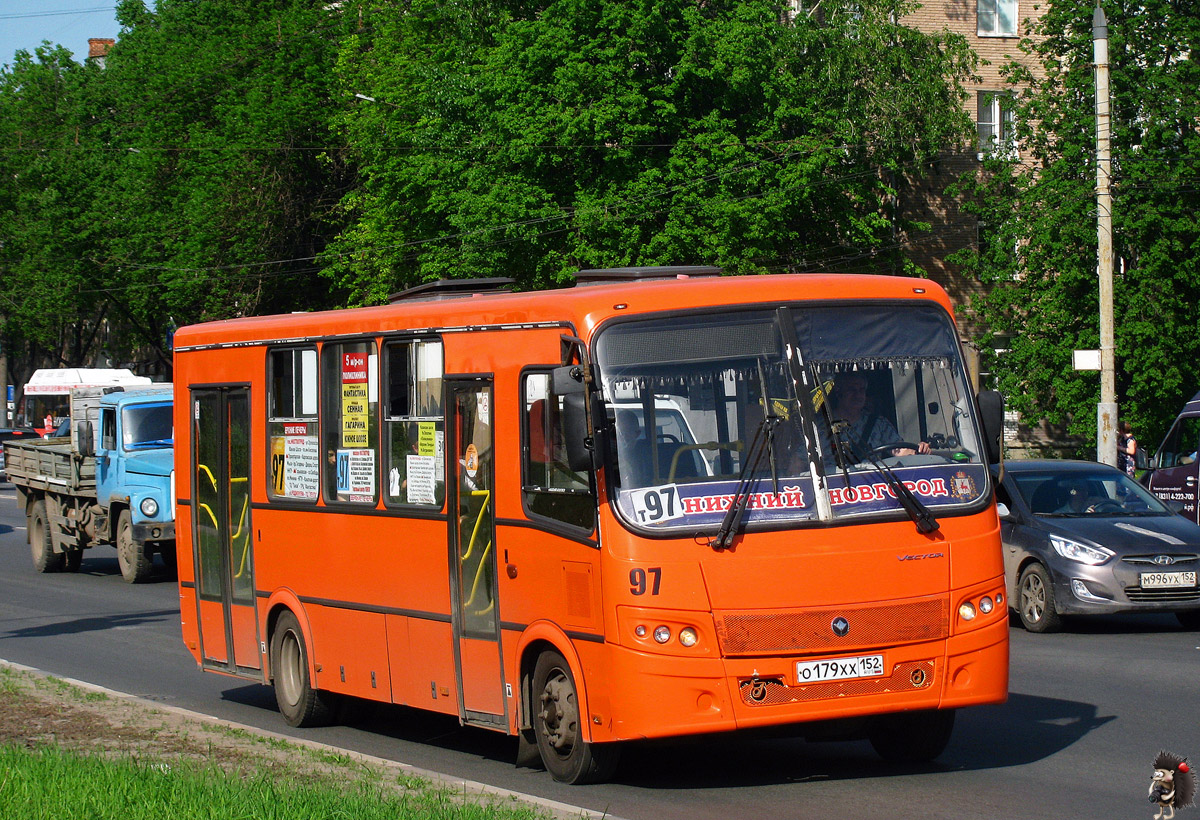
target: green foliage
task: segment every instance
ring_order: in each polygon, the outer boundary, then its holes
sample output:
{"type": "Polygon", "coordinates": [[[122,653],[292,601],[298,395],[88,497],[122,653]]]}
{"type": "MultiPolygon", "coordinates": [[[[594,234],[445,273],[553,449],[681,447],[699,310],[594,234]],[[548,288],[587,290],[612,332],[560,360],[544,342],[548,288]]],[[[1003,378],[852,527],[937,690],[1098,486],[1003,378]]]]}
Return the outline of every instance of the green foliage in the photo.
{"type": "Polygon", "coordinates": [[[959,85],[975,64],[961,37],[921,34],[894,23],[911,7],[889,0],[822,4],[821,15],[787,22],[782,0],[633,0],[626,2],[504,0],[312,3],[307,0],[118,0],[123,30],[102,71],[48,45],[0,72],[0,166],[12,183],[0,191],[0,310],[5,346],[19,367],[90,364],[102,354],[122,364],[139,355],[170,365],[164,339],[172,325],[242,315],[380,302],[392,291],[438,277],[512,276],[525,288],[564,285],[578,267],[705,262],[740,272],[803,270],[909,272],[893,235],[921,227],[903,224],[894,212],[894,183],[970,132],[959,85]]]}
{"type": "MultiPolygon", "coordinates": [[[[1044,78],[1011,66],[1012,79],[1033,84],[1017,101],[1015,113],[1023,145],[1035,159],[1031,168],[995,159],[989,177],[976,188],[978,213],[987,227],[987,241],[978,254],[965,260],[989,291],[972,304],[987,332],[982,343],[1008,349],[993,365],[1011,406],[1030,416],[1068,423],[1071,431],[1094,442],[1099,385],[1098,374],[1071,370],[1071,350],[1099,348],[1096,217],[1095,98],[1091,27],[1093,2],[1052,0],[1041,23],[1042,43],[1025,45],[1044,69],[1044,78]]],[[[1122,417],[1131,421],[1143,446],[1155,447],[1183,402],[1200,388],[1200,340],[1195,306],[1200,299],[1200,195],[1195,182],[1200,152],[1200,67],[1189,57],[1200,40],[1200,20],[1190,5],[1173,1],[1105,2],[1111,63],[1115,314],[1118,400],[1122,417]]]]}
{"type": "Polygon", "coordinates": [[[894,4],[867,2],[852,16],[833,4],[822,24],[803,16],[793,25],[781,22],[781,3],[765,1],[698,3],[687,0],[640,0],[622,4],[558,0],[548,3],[451,4],[417,1],[401,7],[364,3],[356,11],[363,29],[343,43],[338,72],[347,98],[360,97],[339,119],[359,163],[361,184],[342,201],[352,223],[331,247],[329,273],[361,303],[377,302],[394,290],[430,279],[466,276],[512,276],[524,288],[562,285],[578,268],[640,264],[706,263],[741,272],[790,269],[895,269],[901,260],[870,253],[891,240],[889,172],[904,169],[961,136],[965,122],[955,81],[974,66],[961,39],[922,35],[891,23],[894,4]]]}
{"type": "Polygon", "coordinates": [[[4,802],[6,818],[122,818],[126,820],[224,820],[228,818],[293,818],[375,820],[450,818],[457,820],[536,820],[546,815],[522,805],[464,799],[462,795],[407,776],[398,785],[364,783],[354,778],[336,779],[345,772],[331,766],[328,778],[294,776],[271,767],[265,758],[256,769],[237,777],[218,768],[126,758],[107,760],[52,748],[34,750],[13,746],[0,746],[0,797],[4,802]]]}

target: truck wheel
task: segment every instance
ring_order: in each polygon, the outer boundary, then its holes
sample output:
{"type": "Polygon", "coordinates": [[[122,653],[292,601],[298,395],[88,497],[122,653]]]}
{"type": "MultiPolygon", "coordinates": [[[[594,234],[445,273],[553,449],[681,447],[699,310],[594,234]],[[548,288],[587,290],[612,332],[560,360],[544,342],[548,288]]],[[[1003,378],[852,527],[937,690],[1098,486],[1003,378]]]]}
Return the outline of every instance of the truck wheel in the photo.
{"type": "Polygon", "coordinates": [[[577,691],[570,668],[565,659],[557,651],[545,651],[538,657],[533,680],[533,728],[542,761],[555,780],[569,784],[580,784],[602,782],[611,776],[619,762],[620,748],[616,743],[597,744],[584,742],[580,724],[581,718],[577,691]]]}
{"type": "Polygon", "coordinates": [[[170,542],[159,546],[158,552],[168,573],[173,577],[177,577],[177,555],[175,542],[170,542]]]}
{"type": "Polygon", "coordinates": [[[329,724],[333,716],[332,701],[329,694],[318,691],[310,683],[308,650],[298,621],[292,612],[286,611],[280,615],[271,639],[270,661],[276,698],[280,711],[288,725],[295,727],[309,727],[329,724]]]}
{"type": "Polygon", "coordinates": [[[152,554],[146,545],[139,544],[133,539],[131,517],[129,510],[122,510],[118,520],[116,542],[118,561],[122,576],[127,583],[142,583],[150,577],[152,570],[152,554]]]}
{"type": "Polygon", "coordinates": [[[45,500],[38,500],[34,504],[30,515],[28,529],[28,537],[35,570],[42,573],[57,572],[63,568],[63,554],[54,552],[51,532],[46,510],[45,500]]]}
{"type": "Polygon", "coordinates": [[[78,572],[81,566],[83,554],[83,549],[71,549],[66,551],[62,554],[63,562],[63,569],[67,572],[78,572]]]}

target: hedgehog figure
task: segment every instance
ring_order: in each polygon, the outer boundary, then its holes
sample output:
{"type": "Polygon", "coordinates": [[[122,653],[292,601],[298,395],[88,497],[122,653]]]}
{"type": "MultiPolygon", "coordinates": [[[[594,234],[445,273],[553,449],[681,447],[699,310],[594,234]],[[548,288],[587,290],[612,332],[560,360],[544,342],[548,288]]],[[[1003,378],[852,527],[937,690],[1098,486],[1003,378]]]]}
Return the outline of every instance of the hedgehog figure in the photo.
{"type": "Polygon", "coordinates": [[[1196,791],[1195,776],[1185,758],[1166,751],[1160,751],[1154,761],[1154,770],[1149,791],[1149,801],[1159,808],[1154,820],[1172,820],[1176,808],[1185,808],[1193,805],[1196,791]]]}

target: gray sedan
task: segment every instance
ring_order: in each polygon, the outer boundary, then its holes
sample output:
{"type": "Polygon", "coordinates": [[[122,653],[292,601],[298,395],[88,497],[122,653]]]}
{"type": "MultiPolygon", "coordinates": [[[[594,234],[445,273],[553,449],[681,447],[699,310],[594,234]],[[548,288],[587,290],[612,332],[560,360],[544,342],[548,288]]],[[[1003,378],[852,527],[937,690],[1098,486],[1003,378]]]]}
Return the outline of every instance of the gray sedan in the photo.
{"type": "Polygon", "coordinates": [[[1126,612],[1174,612],[1184,628],[1200,629],[1200,586],[1196,583],[1200,562],[1200,527],[1179,515],[1123,473],[1100,463],[1079,461],[1033,460],[1004,462],[1004,476],[997,488],[1009,599],[1025,628],[1032,632],[1048,632],[1061,628],[1061,616],[1126,612]]]}

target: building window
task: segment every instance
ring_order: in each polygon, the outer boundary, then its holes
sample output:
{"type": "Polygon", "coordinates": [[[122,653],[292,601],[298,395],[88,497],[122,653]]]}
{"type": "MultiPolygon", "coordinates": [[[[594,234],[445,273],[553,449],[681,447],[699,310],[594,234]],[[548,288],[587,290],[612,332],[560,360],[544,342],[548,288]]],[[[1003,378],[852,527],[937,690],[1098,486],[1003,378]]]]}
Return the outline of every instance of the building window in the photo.
{"type": "Polygon", "coordinates": [[[1012,37],[1017,36],[1017,15],[1018,11],[1017,0],[977,0],[977,35],[983,37],[1012,37]]]}
{"type": "Polygon", "coordinates": [[[1010,93],[987,91],[978,93],[978,112],[977,121],[980,156],[1002,152],[1011,152],[1013,148],[1013,127],[1014,123],[1013,98],[1010,93]]]}

